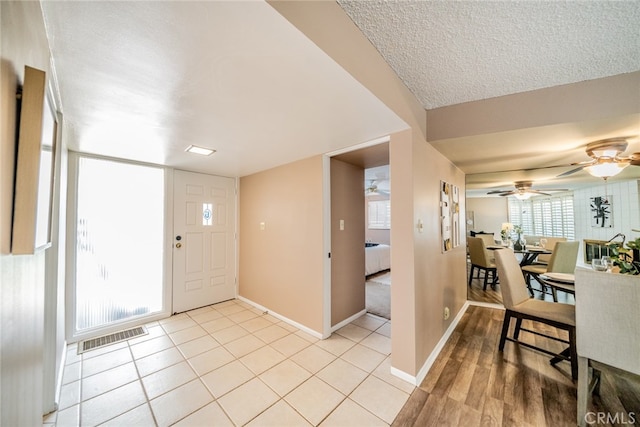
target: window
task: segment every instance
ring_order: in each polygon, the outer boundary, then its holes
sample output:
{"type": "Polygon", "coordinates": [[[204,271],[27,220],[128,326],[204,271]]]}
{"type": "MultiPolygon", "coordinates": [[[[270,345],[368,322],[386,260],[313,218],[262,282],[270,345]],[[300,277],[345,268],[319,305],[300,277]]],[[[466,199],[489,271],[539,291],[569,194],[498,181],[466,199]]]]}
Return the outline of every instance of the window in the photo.
{"type": "Polygon", "coordinates": [[[564,237],[570,240],[575,240],[575,235],[573,201],[573,195],[564,195],[562,196],[541,197],[525,200],[520,200],[513,198],[508,198],[509,216],[509,222],[515,225],[521,225],[525,235],[564,237]]]}
{"type": "Polygon", "coordinates": [[[368,229],[390,229],[390,200],[382,200],[378,201],[368,201],[368,229]]]}
{"type": "Polygon", "coordinates": [[[96,330],[139,317],[143,317],[163,310],[164,192],[164,169],[89,157],[80,157],[78,161],[76,246],[74,334],[91,333],[96,330]]]}

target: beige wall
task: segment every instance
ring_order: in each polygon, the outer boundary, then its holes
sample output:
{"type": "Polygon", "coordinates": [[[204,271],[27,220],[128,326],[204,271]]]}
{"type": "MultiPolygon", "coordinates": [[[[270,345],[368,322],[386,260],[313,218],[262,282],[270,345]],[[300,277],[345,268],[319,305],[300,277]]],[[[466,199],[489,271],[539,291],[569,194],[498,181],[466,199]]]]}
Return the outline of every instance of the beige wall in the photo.
{"type": "Polygon", "coordinates": [[[323,251],[323,167],[321,155],[310,158],[241,178],[239,194],[239,295],[319,333],[323,332],[323,264],[325,255],[323,251]],[[264,222],[264,230],[259,226],[264,222]]]}
{"type": "Polygon", "coordinates": [[[472,211],[474,216],[474,224],[473,231],[478,231],[493,232],[495,239],[500,239],[501,224],[508,221],[508,203],[506,197],[491,197],[487,198],[466,198],[466,212],[472,211]]]}
{"type": "MultiPolygon", "coordinates": [[[[416,350],[417,368],[430,355],[444,333],[466,301],[467,293],[466,282],[466,253],[464,219],[461,218],[461,233],[460,245],[447,253],[441,253],[440,230],[440,180],[444,180],[459,187],[461,196],[465,192],[465,175],[428,144],[414,142],[414,166],[413,170],[415,215],[413,225],[421,218],[425,228],[421,234],[414,228],[415,250],[414,248],[416,289],[415,293],[416,315],[415,320],[418,330],[416,337],[416,350]],[[445,306],[449,308],[453,316],[445,321],[443,315],[445,306]]],[[[460,197],[460,211],[465,213],[465,199],[460,197]]]]}
{"type": "Polygon", "coordinates": [[[390,150],[391,190],[392,198],[391,258],[393,277],[391,301],[392,320],[392,367],[415,377],[445,332],[453,317],[466,301],[465,264],[464,245],[446,254],[440,253],[439,232],[439,181],[443,180],[456,184],[464,192],[464,175],[449,161],[426,142],[426,115],[424,109],[353,23],[335,2],[312,1],[306,2],[284,2],[274,1],[271,5],[380,99],[410,126],[410,130],[391,135],[390,150]],[[445,303],[450,307],[453,316],[447,321],[443,321],[442,314],[445,303]],[[419,235],[414,225],[419,217],[425,224],[425,232],[419,235]]]}
{"type": "Polygon", "coordinates": [[[427,111],[428,137],[430,141],[491,133],[556,124],[578,122],[637,114],[639,110],[638,89],[640,82],[640,71],[637,72],[543,89],[439,108],[427,111]]]}
{"type": "Polygon", "coordinates": [[[331,325],[333,326],[365,309],[365,251],[364,247],[365,219],[361,208],[364,201],[363,183],[364,179],[364,170],[360,167],[349,164],[335,159],[331,159],[330,168],[331,180],[331,325]],[[340,220],[344,220],[344,229],[340,231],[340,220]]]}
{"type": "Polygon", "coordinates": [[[0,2],[2,52],[0,80],[0,97],[1,103],[0,130],[0,238],[2,254],[0,258],[0,331],[1,348],[0,352],[1,408],[0,425],[42,425],[43,401],[44,305],[45,269],[45,252],[29,255],[16,256],[8,255],[12,205],[13,168],[15,136],[15,101],[16,85],[23,80],[24,65],[28,65],[45,71],[49,70],[49,52],[39,2],[0,2]]]}

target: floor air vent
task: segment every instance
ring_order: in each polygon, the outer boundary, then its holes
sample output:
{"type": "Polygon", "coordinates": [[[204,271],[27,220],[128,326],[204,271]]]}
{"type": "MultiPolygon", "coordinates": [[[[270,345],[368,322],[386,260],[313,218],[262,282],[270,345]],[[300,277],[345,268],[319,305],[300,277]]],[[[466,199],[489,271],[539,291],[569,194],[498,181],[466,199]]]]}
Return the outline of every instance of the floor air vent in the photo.
{"type": "Polygon", "coordinates": [[[109,345],[139,336],[146,335],[148,332],[145,326],[138,327],[117,332],[107,335],[83,341],[78,344],[78,354],[81,354],[85,352],[109,345]]]}

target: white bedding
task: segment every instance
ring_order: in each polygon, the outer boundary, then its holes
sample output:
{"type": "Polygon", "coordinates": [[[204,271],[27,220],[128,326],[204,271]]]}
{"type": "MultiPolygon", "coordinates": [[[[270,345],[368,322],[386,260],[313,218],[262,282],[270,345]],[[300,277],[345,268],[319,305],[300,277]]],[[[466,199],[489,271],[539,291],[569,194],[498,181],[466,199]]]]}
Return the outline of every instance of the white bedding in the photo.
{"type": "Polygon", "coordinates": [[[376,246],[365,247],[365,275],[370,275],[385,270],[390,269],[390,245],[380,244],[376,246]]]}

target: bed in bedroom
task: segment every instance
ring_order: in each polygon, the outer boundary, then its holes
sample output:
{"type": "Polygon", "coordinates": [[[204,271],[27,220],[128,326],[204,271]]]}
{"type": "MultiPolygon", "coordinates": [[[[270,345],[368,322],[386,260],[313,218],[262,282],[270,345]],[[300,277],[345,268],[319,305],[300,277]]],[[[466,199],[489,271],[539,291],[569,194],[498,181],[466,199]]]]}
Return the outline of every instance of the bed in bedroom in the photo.
{"type": "Polygon", "coordinates": [[[390,246],[385,244],[369,243],[365,243],[365,275],[368,276],[378,272],[390,269],[390,246]]]}

